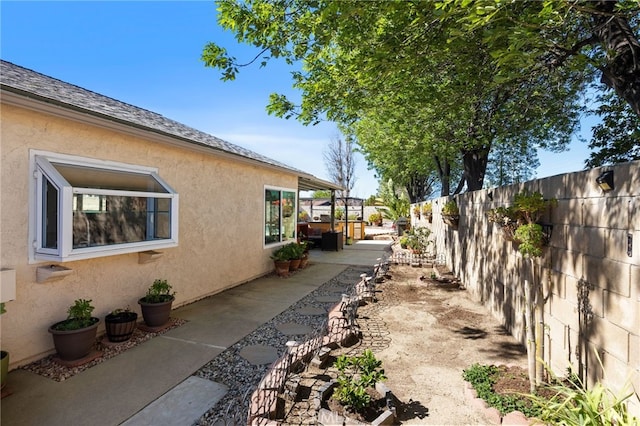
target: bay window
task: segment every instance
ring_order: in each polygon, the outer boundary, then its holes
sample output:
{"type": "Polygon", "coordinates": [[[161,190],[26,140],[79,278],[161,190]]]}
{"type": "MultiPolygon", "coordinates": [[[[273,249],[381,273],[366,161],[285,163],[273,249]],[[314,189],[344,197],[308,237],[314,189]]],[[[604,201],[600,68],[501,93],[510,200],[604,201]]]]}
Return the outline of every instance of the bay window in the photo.
{"type": "Polygon", "coordinates": [[[67,261],[177,246],[178,241],[178,194],[165,182],[161,179],[154,168],[101,161],[77,157],[38,152],[32,152],[32,164],[34,180],[31,235],[34,249],[32,260],[67,261]]]}

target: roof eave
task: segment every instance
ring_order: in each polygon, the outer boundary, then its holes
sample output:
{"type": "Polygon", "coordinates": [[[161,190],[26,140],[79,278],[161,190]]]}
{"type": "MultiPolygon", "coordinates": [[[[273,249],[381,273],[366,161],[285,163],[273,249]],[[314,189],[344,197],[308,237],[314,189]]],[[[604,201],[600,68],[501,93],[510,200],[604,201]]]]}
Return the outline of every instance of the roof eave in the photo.
{"type": "Polygon", "coordinates": [[[156,129],[89,110],[24,91],[5,85],[0,85],[0,98],[3,103],[20,107],[95,126],[102,128],[175,146],[182,148],[215,155],[254,165],[285,172],[323,182],[321,180],[291,168],[283,167],[222,150],[216,147],[185,138],[156,129]]]}

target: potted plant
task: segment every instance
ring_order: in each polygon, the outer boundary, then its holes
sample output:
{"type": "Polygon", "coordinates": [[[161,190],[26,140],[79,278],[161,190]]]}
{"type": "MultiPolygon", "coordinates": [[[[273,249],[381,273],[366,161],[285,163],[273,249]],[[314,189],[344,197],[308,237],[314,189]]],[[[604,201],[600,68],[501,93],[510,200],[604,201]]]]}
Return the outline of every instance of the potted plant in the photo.
{"type": "Polygon", "coordinates": [[[420,205],[415,205],[413,209],[413,213],[415,217],[419,220],[421,217],[421,209],[420,205]]]}
{"type": "Polygon", "coordinates": [[[52,325],[48,330],[52,335],[56,351],[61,360],[66,361],[73,361],[81,359],[89,354],[96,340],[97,329],[100,319],[91,316],[94,308],[91,304],[92,300],[78,299],[74,301],[74,304],[67,311],[68,315],[67,319],[58,322],[52,325]]]}
{"type": "Polygon", "coordinates": [[[551,235],[545,235],[543,226],[539,222],[543,214],[549,207],[557,205],[557,199],[545,200],[542,194],[537,192],[524,191],[515,195],[513,208],[519,215],[518,225],[514,234],[515,238],[520,244],[518,250],[524,255],[535,257],[541,256],[542,252],[542,248],[551,235]]]}
{"type": "Polygon", "coordinates": [[[290,251],[286,246],[282,246],[275,250],[270,257],[274,260],[275,269],[278,276],[288,276],[290,265],[290,251]]]}
{"type": "Polygon", "coordinates": [[[105,328],[108,339],[111,342],[124,342],[130,339],[136,327],[137,323],[138,314],[129,310],[129,308],[119,309],[114,310],[105,316],[105,328]]]}
{"type": "Polygon", "coordinates": [[[160,327],[166,324],[169,320],[172,304],[175,298],[175,292],[172,292],[172,287],[167,280],[156,279],[148,289],[146,296],[142,297],[138,301],[141,307],[143,317],[145,324],[149,327],[160,327]]]}
{"type": "Polygon", "coordinates": [[[504,237],[508,241],[515,241],[515,231],[521,223],[521,219],[520,216],[515,208],[511,206],[507,207],[501,206],[487,211],[487,217],[489,222],[495,223],[500,227],[504,237]]]}
{"type": "Polygon", "coordinates": [[[306,267],[308,263],[309,255],[309,245],[308,241],[301,241],[299,244],[300,248],[302,251],[302,255],[300,265],[299,267],[302,269],[306,267]]]}
{"type": "Polygon", "coordinates": [[[426,202],[422,207],[422,213],[426,220],[430,223],[432,223],[432,215],[433,217],[432,210],[432,206],[431,202],[426,202]]]}
{"type": "Polygon", "coordinates": [[[289,270],[292,271],[299,269],[302,259],[304,253],[304,249],[297,243],[291,243],[286,246],[288,251],[290,260],[290,265],[289,270]]]}
{"type": "MultiPolygon", "coordinates": [[[[9,362],[9,352],[2,350],[0,350],[0,389],[4,388],[7,382],[9,362]]],[[[6,312],[4,303],[0,303],[0,316],[6,312]]]]}
{"type": "Polygon", "coordinates": [[[443,206],[442,211],[442,217],[444,222],[448,225],[452,227],[457,228],[459,220],[459,209],[455,200],[450,200],[443,206]]]}
{"type": "Polygon", "coordinates": [[[368,219],[371,224],[373,225],[382,226],[383,218],[381,213],[380,212],[376,212],[371,214],[368,219]]]}

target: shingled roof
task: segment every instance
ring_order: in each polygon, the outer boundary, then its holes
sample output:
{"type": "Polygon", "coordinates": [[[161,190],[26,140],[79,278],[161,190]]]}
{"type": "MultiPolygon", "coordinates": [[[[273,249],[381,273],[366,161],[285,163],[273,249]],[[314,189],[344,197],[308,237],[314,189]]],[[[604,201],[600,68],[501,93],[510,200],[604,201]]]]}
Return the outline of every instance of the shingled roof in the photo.
{"type": "MultiPolygon", "coordinates": [[[[175,138],[216,151],[222,152],[286,170],[303,177],[304,182],[327,183],[299,170],[277,161],[160,115],[154,112],[137,107],[19,66],[4,60],[0,60],[0,87],[4,90],[29,98],[35,99],[46,103],[81,112],[144,130],[175,138]]],[[[329,190],[332,186],[339,190],[339,186],[329,183],[331,186],[321,185],[329,190]]]]}

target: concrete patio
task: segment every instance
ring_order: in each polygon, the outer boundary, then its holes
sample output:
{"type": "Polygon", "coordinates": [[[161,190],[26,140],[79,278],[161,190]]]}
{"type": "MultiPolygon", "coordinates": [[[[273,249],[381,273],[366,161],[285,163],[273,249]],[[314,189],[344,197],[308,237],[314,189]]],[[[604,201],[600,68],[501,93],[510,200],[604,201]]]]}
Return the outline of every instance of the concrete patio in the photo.
{"type": "Polygon", "coordinates": [[[172,311],[172,317],[186,319],[187,323],[128,350],[119,355],[61,382],[57,382],[22,369],[10,372],[7,386],[13,393],[1,401],[1,424],[6,425],[129,425],[190,425],[225,395],[225,385],[193,376],[195,371],[229,347],[344,270],[348,265],[373,266],[385,252],[392,241],[364,240],[336,252],[312,250],[308,267],[285,279],[271,275],[250,282],[172,311]]]}

